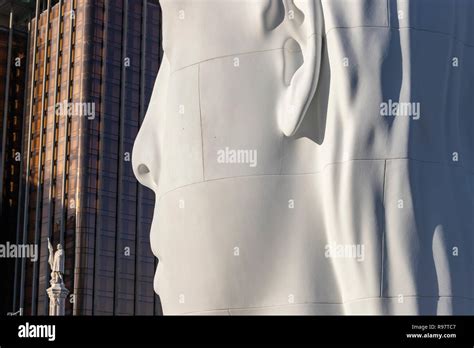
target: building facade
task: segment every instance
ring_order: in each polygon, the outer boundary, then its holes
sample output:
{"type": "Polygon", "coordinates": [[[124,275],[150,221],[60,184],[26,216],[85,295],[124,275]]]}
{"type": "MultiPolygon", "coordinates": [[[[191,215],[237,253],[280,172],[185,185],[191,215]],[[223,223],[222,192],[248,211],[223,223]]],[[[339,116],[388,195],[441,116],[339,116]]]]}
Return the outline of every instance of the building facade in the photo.
{"type": "Polygon", "coordinates": [[[49,302],[46,290],[49,286],[48,239],[54,244],[63,244],[66,257],[64,282],[70,293],[66,305],[66,315],[153,315],[162,313],[159,299],[153,291],[153,281],[156,262],[149,245],[149,233],[154,207],[154,194],[137,183],[132,171],[131,156],[133,143],[146,111],[161,58],[161,15],[158,1],[151,0],[38,0],[29,26],[25,109],[23,120],[23,148],[21,159],[20,199],[17,212],[16,239],[20,244],[39,245],[39,258],[37,262],[17,258],[13,282],[12,311],[30,315],[47,315],[49,302]]]}
{"type": "MultiPolygon", "coordinates": [[[[21,2],[3,1],[0,5],[0,140],[0,244],[4,245],[8,242],[16,241],[18,221],[20,183],[23,119],[25,95],[24,90],[27,64],[26,59],[27,54],[28,22],[32,4],[25,1],[21,2]]],[[[0,304],[0,308],[7,310],[11,305],[11,301],[13,294],[13,285],[15,270],[15,261],[11,259],[3,259],[2,266],[4,278],[0,285],[2,296],[0,304]]]]}

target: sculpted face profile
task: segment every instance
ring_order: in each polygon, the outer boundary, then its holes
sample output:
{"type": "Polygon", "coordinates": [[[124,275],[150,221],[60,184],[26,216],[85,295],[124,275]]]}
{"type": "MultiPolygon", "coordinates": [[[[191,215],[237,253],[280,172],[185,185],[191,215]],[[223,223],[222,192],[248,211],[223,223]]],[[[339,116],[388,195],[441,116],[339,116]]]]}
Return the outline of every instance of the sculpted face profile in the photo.
{"type": "Polygon", "coordinates": [[[133,167],[138,180],[156,193],[156,204],[151,233],[151,248],[159,260],[154,288],[160,296],[164,314],[474,314],[474,240],[473,236],[474,110],[474,27],[468,18],[474,7],[468,2],[391,0],[162,0],[164,56],[145,119],[134,146],[133,167]],[[455,56],[461,64],[452,64],[455,56]]]}

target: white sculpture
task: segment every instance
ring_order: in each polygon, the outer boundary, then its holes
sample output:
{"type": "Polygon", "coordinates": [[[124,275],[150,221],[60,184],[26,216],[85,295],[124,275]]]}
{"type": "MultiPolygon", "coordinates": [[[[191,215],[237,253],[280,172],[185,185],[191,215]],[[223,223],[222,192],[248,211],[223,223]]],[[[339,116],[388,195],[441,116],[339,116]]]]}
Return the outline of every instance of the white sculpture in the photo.
{"type": "Polygon", "coordinates": [[[63,282],[62,274],[64,273],[64,254],[63,249],[61,244],[58,244],[56,252],[55,253],[48,237],[48,245],[49,255],[48,262],[50,266],[51,270],[51,284],[63,282]]]}
{"type": "Polygon", "coordinates": [[[65,300],[69,292],[66,288],[63,280],[64,268],[64,261],[65,257],[63,248],[61,244],[58,244],[56,252],[55,253],[53,247],[48,237],[48,245],[49,255],[48,262],[51,269],[51,278],[50,282],[51,286],[46,290],[50,300],[49,313],[50,316],[63,316],[65,313],[65,300]]]}
{"type": "Polygon", "coordinates": [[[474,96],[474,2],[435,0],[162,0],[164,56],[145,120],[134,145],[133,164],[137,178],[156,193],[156,208],[151,234],[152,251],[160,259],[154,284],[166,314],[474,314],[474,254],[473,250],[474,96]]]}

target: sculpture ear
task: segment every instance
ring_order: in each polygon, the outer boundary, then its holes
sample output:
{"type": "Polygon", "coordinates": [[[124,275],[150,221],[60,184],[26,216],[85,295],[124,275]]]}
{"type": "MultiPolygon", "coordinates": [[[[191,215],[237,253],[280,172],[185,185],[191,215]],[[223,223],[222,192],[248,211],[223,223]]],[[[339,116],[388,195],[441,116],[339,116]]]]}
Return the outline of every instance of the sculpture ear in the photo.
{"type": "Polygon", "coordinates": [[[319,77],[321,58],[322,36],[322,12],[319,0],[287,0],[285,1],[287,15],[286,24],[292,42],[301,49],[302,64],[292,77],[290,83],[286,86],[278,108],[278,123],[280,130],[287,136],[293,136],[302,122],[316,90],[319,77]]]}

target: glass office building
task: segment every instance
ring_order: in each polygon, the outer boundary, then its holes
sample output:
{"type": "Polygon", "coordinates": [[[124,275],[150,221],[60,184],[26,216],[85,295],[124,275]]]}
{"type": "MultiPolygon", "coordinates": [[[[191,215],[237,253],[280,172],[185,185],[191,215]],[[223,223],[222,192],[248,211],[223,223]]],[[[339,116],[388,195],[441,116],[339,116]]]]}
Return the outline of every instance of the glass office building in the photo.
{"type": "Polygon", "coordinates": [[[70,293],[66,303],[66,315],[152,315],[161,313],[159,299],[153,291],[153,280],[156,261],[149,246],[149,233],[154,207],[154,194],[137,183],[132,171],[131,158],[133,143],[145,114],[161,59],[161,15],[158,2],[149,0],[38,0],[29,23],[26,81],[24,91],[26,98],[23,117],[23,145],[18,209],[19,223],[15,225],[16,239],[20,244],[38,244],[40,257],[37,262],[17,258],[12,283],[12,313],[19,310],[28,315],[48,315],[49,300],[46,291],[49,286],[48,237],[54,245],[63,244],[66,256],[64,282],[70,293]]]}
{"type": "MultiPolygon", "coordinates": [[[[26,80],[28,25],[30,13],[33,6],[32,1],[0,1],[0,194],[0,244],[3,245],[16,240],[18,221],[21,163],[24,105],[25,97],[24,88],[26,80]]],[[[0,282],[0,307],[4,312],[10,310],[13,293],[13,287],[15,268],[15,259],[2,259],[2,282],[0,282]]]]}

